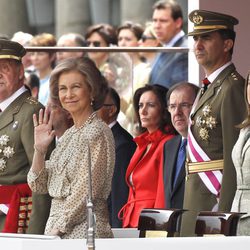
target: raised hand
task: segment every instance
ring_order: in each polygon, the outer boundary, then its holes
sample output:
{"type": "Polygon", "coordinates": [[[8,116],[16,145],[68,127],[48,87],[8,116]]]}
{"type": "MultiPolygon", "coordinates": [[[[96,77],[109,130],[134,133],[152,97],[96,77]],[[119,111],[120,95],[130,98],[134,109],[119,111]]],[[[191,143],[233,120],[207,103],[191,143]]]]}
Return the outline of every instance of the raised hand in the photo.
{"type": "Polygon", "coordinates": [[[48,146],[49,146],[53,139],[55,135],[55,132],[52,127],[53,115],[53,110],[50,114],[48,108],[44,109],[46,110],[40,109],[38,117],[38,120],[36,114],[33,115],[34,131],[34,147],[38,152],[42,154],[46,154],[48,146]]]}

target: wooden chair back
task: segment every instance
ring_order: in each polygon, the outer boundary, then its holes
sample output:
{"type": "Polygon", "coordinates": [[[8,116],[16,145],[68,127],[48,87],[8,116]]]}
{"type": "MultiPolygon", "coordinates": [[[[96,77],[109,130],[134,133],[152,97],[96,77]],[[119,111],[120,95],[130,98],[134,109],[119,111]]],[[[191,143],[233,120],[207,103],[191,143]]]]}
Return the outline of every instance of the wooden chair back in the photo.
{"type": "Polygon", "coordinates": [[[149,231],[162,231],[166,232],[166,236],[168,237],[172,237],[176,235],[176,233],[180,233],[180,227],[181,217],[182,213],[186,210],[180,209],[143,209],[141,212],[139,219],[138,230],[140,230],[139,238],[140,237],[146,237],[146,232],[149,231]]]}
{"type": "Polygon", "coordinates": [[[245,214],[243,213],[239,213],[231,212],[229,213],[217,212],[206,211],[202,211],[198,214],[196,222],[195,232],[198,236],[213,235],[236,236],[237,232],[237,227],[240,217],[245,214]]]}

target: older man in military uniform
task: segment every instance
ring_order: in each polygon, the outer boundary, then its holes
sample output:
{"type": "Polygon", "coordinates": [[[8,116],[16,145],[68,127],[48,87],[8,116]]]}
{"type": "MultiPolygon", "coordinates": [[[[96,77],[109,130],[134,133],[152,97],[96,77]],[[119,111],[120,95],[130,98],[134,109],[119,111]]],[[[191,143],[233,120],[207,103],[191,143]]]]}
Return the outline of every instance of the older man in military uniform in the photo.
{"type": "Polygon", "coordinates": [[[229,212],[230,210],[236,188],[236,173],[231,158],[231,152],[239,132],[235,127],[238,124],[243,121],[246,114],[244,103],[244,78],[240,76],[231,60],[232,56],[235,38],[234,25],[238,25],[238,20],[231,16],[214,12],[202,10],[196,10],[190,13],[189,18],[194,24],[194,30],[187,35],[193,36],[194,42],[194,53],[199,64],[203,67],[206,77],[203,81],[203,87],[197,98],[191,115],[191,119],[188,136],[188,157],[186,167],[187,172],[184,199],[184,208],[191,210],[183,216],[181,235],[186,236],[194,235],[195,221],[198,212],[203,210],[212,211],[222,211],[229,212]]]}
{"type": "Polygon", "coordinates": [[[24,86],[24,69],[21,60],[27,51],[18,43],[0,38],[0,132],[0,231],[7,232],[17,232],[22,233],[26,232],[39,234],[43,234],[50,207],[50,198],[46,195],[33,194],[32,197],[32,211],[28,231],[25,224],[28,220],[29,214],[28,210],[31,210],[31,200],[28,196],[32,193],[27,185],[27,174],[30,168],[33,156],[33,147],[34,143],[33,132],[33,122],[32,117],[34,113],[38,113],[43,106],[31,97],[29,92],[24,86]]]}

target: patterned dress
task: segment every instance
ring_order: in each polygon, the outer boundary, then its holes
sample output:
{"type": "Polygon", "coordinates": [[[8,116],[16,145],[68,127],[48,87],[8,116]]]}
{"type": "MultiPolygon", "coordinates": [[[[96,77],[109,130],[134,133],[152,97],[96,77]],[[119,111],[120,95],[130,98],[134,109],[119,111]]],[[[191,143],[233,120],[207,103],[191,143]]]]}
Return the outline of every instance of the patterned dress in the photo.
{"type": "Polygon", "coordinates": [[[52,153],[49,161],[46,161],[44,169],[37,176],[34,172],[30,171],[28,175],[28,182],[32,190],[36,192],[43,193],[48,192],[52,198],[50,215],[46,225],[45,234],[49,233],[54,227],[65,233],[61,238],[83,238],[86,236],[87,224],[87,218],[86,201],[88,194],[88,173],[89,165],[91,165],[92,177],[92,191],[94,210],[96,217],[96,237],[100,238],[107,237],[113,237],[109,223],[108,216],[107,199],[111,189],[111,182],[113,174],[115,155],[113,135],[107,125],[97,118],[94,112],[80,128],[73,127],[67,130],[61,139],[56,148],[52,153]]]}

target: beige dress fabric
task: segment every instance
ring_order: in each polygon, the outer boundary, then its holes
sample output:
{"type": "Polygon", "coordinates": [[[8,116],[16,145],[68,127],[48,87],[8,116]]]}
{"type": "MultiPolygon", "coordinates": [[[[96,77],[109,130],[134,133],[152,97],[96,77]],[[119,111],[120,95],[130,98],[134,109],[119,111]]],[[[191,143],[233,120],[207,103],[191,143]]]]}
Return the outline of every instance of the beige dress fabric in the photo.
{"type": "Polygon", "coordinates": [[[238,226],[237,235],[250,235],[250,127],[241,130],[239,137],[233,149],[232,153],[232,157],[234,165],[236,170],[237,176],[237,188],[233,202],[231,212],[243,212],[248,214],[242,216],[239,222],[238,226]]]}
{"type": "Polygon", "coordinates": [[[36,192],[43,193],[48,192],[52,198],[52,204],[49,218],[46,225],[45,234],[51,231],[52,228],[56,228],[65,233],[61,238],[86,238],[87,222],[86,200],[88,195],[88,172],[89,164],[91,164],[92,176],[92,187],[94,210],[96,217],[96,237],[99,238],[113,237],[109,223],[108,216],[107,199],[111,189],[111,183],[113,172],[115,156],[114,143],[112,132],[106,124],[97,118],[94,112],[85,123],[84,125],[79,128],[73,127],[67,130],[52,153],[49,161],[46,161],[45,167],[37,176],[31,170],[28,175],[28,182],[32,190],[36,192]]]}

